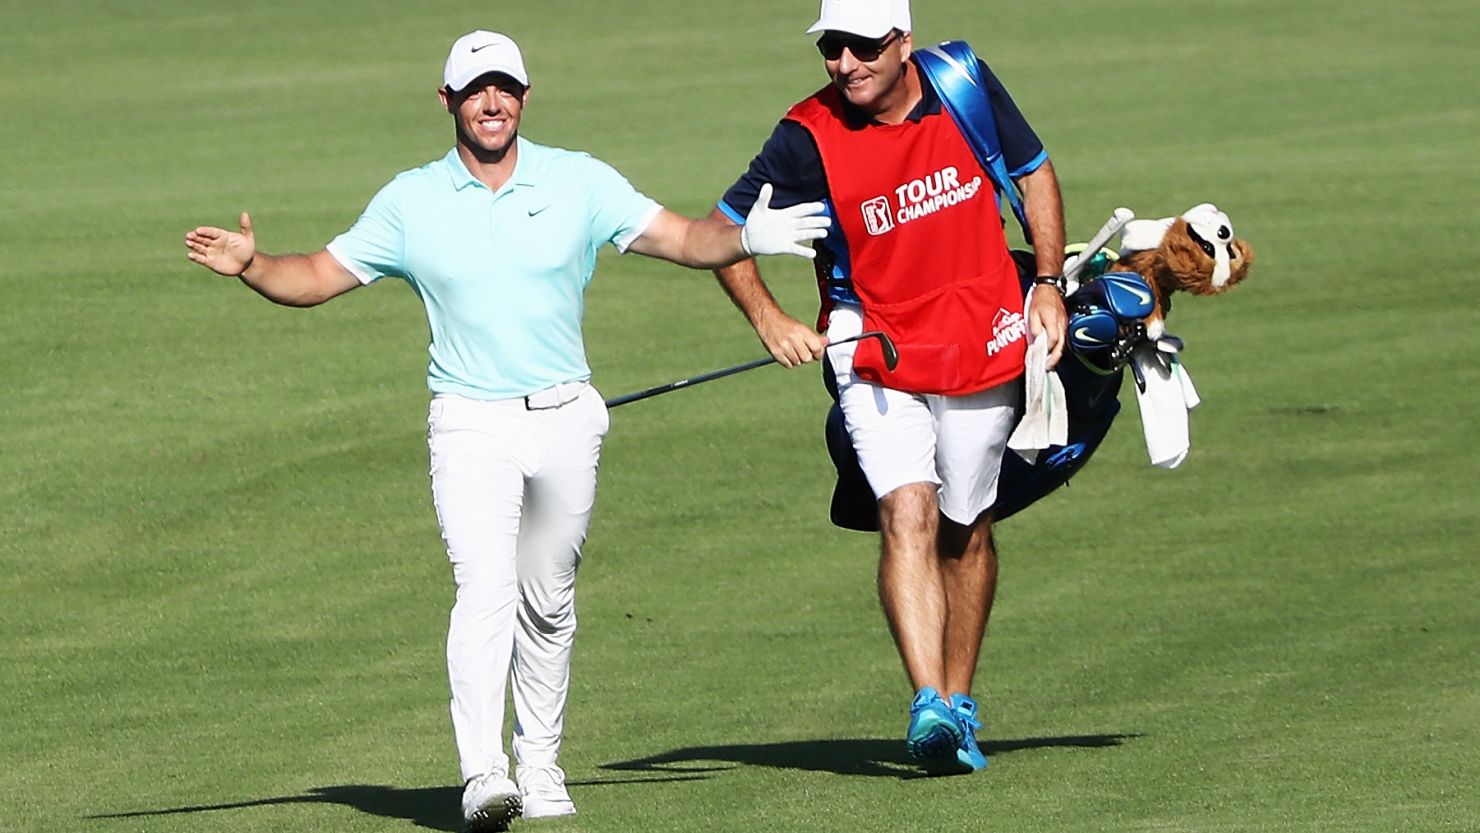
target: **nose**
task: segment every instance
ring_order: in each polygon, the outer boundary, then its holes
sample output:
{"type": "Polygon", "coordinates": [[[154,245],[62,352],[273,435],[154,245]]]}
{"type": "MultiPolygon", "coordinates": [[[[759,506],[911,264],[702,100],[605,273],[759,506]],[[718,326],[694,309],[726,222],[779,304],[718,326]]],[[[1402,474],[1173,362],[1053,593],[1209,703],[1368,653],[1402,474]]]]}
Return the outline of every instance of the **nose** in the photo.
{"type": "Polygon", "coordinates": [[[839,65],[838,70],[840,74],[848,74],[859,65],[859,61],[850,48],[845,46],[839,58],[839,65]]]}
{"type": "Polygon", "coordinates": [[[484,113],[495,114],[503,110],[503,96],[501,91],[496,85],[489,85],[480,90],[477,95],[477,103],[480,111],[484,113]]]}

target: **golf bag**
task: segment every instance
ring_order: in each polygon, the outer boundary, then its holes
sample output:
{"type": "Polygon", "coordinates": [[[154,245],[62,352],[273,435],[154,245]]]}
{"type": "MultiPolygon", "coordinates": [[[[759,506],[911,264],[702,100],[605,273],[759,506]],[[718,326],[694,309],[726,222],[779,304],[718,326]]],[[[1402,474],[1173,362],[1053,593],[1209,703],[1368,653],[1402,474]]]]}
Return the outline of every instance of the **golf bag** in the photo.
{"type": "MultiPolygon", "coordinates": [[[[1004,450],[997,498],[990,511],[997,522],[1015,514],[1063,485],[1085,465],[1103,440],[1120,410],[1118,397],[1132,349],[1146,338],[1143,320],[1152,310],[1150,287],[1138,273],[1107,272],[1086,280],[1064,300],[1069,319],[1066,335],[1068,345],[1056,369],[1064,387],[1068,416],[1068,442],[1044,449],[1031,464],[1012,450],[1004,450]]],[[[831,366],[824,361],[824,382],[834,402],[827,415],[825,433],[828,450],[838,475],[830,505],[830,522],[842,528],[860,531],[878,531],[877,501],[860,467],[846,427],[831,366]]],[[[1026,295],[1034,267],[1031,254],[1013,251],[1026,295]]],[[[1085,274],[1095,273],[1094,263],[1085,274]]],[[[1103,258],[1098,271],[1104,272],[1103,258]]]]}

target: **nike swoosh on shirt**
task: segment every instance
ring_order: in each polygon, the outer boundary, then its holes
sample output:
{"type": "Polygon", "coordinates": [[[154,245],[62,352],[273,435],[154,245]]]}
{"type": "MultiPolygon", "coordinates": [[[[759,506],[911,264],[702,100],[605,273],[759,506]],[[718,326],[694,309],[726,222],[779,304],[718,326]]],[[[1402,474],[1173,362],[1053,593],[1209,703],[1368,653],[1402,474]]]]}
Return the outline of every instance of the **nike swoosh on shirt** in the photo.
{"type": "Polygon", "coordinates": [[[546,203],[545,205],[533,206],[528,209],[528,215],[532,217],[535,216],[545,210],[549,206],[546,203]]]}

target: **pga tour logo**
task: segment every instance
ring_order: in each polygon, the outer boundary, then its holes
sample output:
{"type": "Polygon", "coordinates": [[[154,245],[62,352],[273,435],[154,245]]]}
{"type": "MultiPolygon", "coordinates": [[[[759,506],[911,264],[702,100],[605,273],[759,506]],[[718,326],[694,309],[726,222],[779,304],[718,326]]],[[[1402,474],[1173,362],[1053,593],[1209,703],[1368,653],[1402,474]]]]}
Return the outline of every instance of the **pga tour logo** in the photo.
{"type": "Polygon", "coordinates": [[[861,207],[867,231],[872,236],[882,235],[892,230],[895,226],[889,201],[886,196],[879,196],[863,203],[861,207]]]}
{"type": "Polygon", "coordinates": [[[896,212],[887,194],[862,202],[861,207],[866,230],[872,236],[883,235],[893,230],[897,224],[904,224],[974,199],[981,190],[984,180],[979,175],[966,182],[961,182],[959,170],[953,166],[947,166],[924,177],[910,180],[894,189],[899,208],[896,212]]]}

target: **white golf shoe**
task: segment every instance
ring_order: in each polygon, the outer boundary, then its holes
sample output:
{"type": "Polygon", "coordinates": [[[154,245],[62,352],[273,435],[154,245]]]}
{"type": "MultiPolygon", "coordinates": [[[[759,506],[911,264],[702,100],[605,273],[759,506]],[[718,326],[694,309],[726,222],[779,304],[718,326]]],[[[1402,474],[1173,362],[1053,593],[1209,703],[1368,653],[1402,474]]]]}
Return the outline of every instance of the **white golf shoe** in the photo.
{"type": "Polygon", "coordinates": [[[523,805],[523,814],[526,819],[548,818],[573,815],[578,812],[565,786],[565,773],[557,766],[543,767],[518,767],[516,774],[523,805]]]}
{"type": "Polygon", "coordinates": [[[519,788],[501,771],[478,776],[468,781],[464,790],[462,802],[463,815],[467,823],[468,833],[482,833],[507,830],[509,823],[520,814],[522,802],[519,788]]]}

